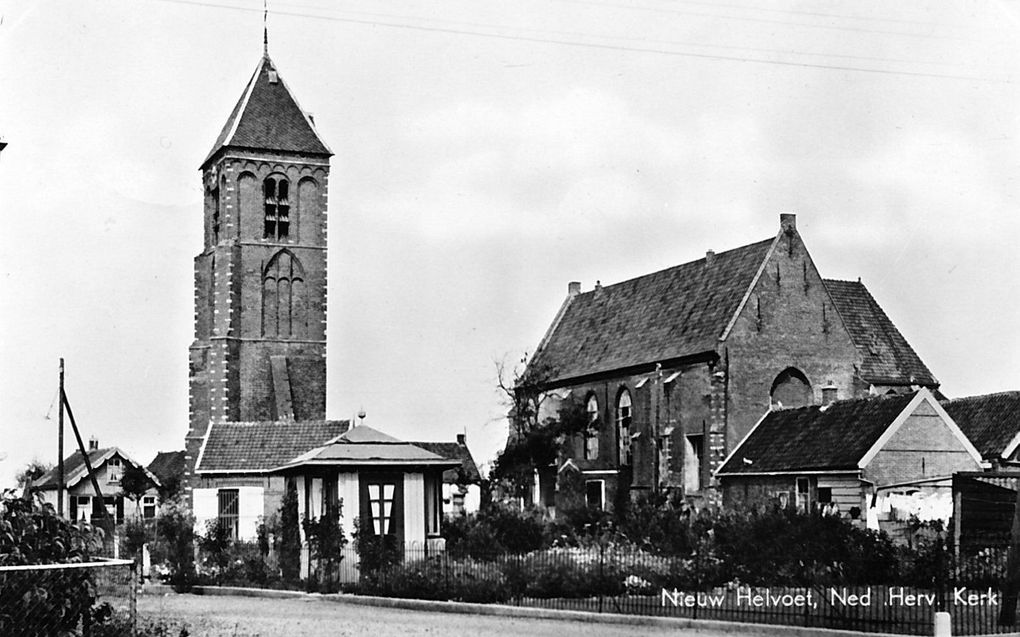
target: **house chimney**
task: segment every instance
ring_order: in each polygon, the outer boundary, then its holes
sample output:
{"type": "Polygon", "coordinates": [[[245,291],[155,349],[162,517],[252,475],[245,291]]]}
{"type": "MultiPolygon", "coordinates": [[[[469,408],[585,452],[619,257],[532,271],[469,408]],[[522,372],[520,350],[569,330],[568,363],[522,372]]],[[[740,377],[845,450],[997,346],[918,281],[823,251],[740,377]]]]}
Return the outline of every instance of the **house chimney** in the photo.
{"type": "Polygon", "coordinates": [[[595,284],[594,290],[598,292],[602,290],[602,286],[600,280],[597,280],[595,284]]]}
{"type": "Polygon", "coordinates": [[[99,442],[96,437],[92,436],[89,440],[89,444],[88,451],[94,451],[99,449],[99,442]]]}
{"type": "Polygon", "coordinates": [[[780,213],[780,222],[781,230],[787,234],[791,234],[796,231],[796,214],[792,213],[780,213]]]}
{"type": "Polygon", "coordinates": [[[713,250],[709,249],[711,250],[707,250],[705,258],[705,266],[712,266],[714,263],[715,254],[713,250]]]}
{"type": "Polygon", "coordinates": [[[457,444],[461,446],[466,446],[466,433],[458,433],[456,437],[457,444]]]}
{"type": "Polygon", "coordinates": [[[568,282],[568,296],[571,297],[577,296],[580,292],[581,283],[576,281],[568,282]]]}
{"type": "Polygon", "coordinates": [[[837,400],[838,390],[831,379],[829,380],[827,385],[822,388],[822,405],[826,406],[836,401],[837,400]]]}

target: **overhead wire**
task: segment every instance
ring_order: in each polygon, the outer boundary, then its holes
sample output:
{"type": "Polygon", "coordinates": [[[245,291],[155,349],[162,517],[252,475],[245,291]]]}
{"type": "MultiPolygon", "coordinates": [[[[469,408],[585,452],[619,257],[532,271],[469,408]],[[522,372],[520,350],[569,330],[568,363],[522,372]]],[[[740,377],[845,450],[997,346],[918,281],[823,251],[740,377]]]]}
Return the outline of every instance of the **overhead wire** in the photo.
{"type": "MultiPolygon", "coordinates": [[[[653,54],[688,58],[829,70],[912,77],[946,79],[992,83],[1012,83],[1008,80],[981,76],[898,70],[841,65],[765,59],[671,50],[646,47],[627,46],[590,42],[581,42],[548,38],[494,33],[375,20],[311,14],[292,11],[278,11],[274,14],[352,24],[411,30],[423,32],[442,33],[505,40],[624,52],[653,54]]],[[[251,12],[256,9],[199,0],[153,0],[159,2],[251,12]]]]}

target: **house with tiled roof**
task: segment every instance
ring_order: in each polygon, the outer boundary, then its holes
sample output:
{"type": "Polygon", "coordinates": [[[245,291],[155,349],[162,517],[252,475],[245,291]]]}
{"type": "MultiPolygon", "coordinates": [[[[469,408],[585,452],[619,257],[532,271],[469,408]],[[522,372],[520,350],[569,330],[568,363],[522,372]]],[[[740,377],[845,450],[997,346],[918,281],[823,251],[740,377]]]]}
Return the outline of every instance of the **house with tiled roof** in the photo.
{"type": "Polygon", "coordinates": [[[883,396],[793,408],[775,408],[767,412],[729,455],[717,472],[725,505],[734,506],[768,503],[795,506],[807,510],[831,505],[842,514],[862,519],[878,494],[895,489],[912,493],[924,491],[938,497],[945,520],[953,509],[950,495],[953,473],[980,470],[983,461],[978,451],[928,388],[911,393],[883,396]]]}
{"type": "Polygon", "coordinates": [[[578,282],[568,284],[568,295],[529,362],[528,369],[544,388],[543,416],[554,416],[565,401],[576,401],[589,413],[589,432],[570,441],[555,466],[538,468],[537,498],[545,505],[584,505],[609,508],[615,500],[658,489],[679,490],[694,501],[719,497],[711,475],[768,408],[810,405],[833,400],[937,388],[939,383],[862,283],[822,279],[798,231],[794,214],[782,214],[776,236],[720,253],[708,251],[703,258],[626,281],[582,292],[578,282]],[[583,495],[570,488],[556,489],[566,483],[583,485],[583,495]]]}
{"type": "Polygon", "coordinates": [[[457,460],[460,464],[444,471],[442,479],[443,514],[457,514],[477,511],[480,506],[480,494],[481,475],[466,442],[466,434],[457,434],[456,442],[417,441],[410,443],[445,458],[457,460]]]}
{"type": "MultiPolygon", "coordinates": [[[[126,469],[130,467],[145,469],[144,465],[140,464],[118,447],[100,447],[97,438],[89,440],[87,453],[88,464],[80,450],[63,459],[64,471],[63,509],[71,520],[95,521],[103,516],[103,506],[117,525],[137,513],[149,520],[157,516],[157,489],[160,483],[158,477],[146,471],[152,485],[137,503],[125,502],[125,497],[121,489],[121,479],[126,469]],[[90,465],[103,497],[98,497],[88,471],[90,465]]],[[[54,467],[32,482],[31,488],[56,509],[60,482],[59,469],[54,467]]]]}
{"type": "Polygon", "coordinates": [[[981,454],[988,469],[996,470],[1020,470],[1020,391],[1008,391],[997,393],[966,397],[942,401],[942,405],[981,454]]]}

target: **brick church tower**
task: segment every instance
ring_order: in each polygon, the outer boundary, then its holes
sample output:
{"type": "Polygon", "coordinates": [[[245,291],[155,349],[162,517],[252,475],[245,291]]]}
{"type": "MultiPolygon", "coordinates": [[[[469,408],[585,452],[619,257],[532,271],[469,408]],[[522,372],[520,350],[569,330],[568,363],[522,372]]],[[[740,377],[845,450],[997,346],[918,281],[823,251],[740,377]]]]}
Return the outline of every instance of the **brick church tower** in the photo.
{"type": "Polygon", "coordinates": [[[326,387],[326,276],[327,190],[331,152],[316,132],[312,119],[302,110],[269,57],[265,54],[201,167],[204,192],[204,246],[195,260],[195,340],[190,348],[189,383],[190,426],[186,441],[187,489],[191,491],[196,461],[211,423],[323,421],[325,417],[326,387]]]}

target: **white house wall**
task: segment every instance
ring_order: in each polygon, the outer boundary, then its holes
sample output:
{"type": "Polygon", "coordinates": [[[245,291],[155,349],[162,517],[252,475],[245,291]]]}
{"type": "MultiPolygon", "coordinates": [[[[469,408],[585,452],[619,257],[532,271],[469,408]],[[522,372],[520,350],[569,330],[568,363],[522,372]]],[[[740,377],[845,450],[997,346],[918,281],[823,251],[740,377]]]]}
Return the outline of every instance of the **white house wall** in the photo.
{"type": "MultiPolygon", "coordinates": [[[[238,530],[239,540],[250,541],[257,539],[257,529],[264,512],[264,487],[232,487],[238,491],[238,505],[239,521],[238,530]]],[[[218,518],[218,489],[212,488],[195,488],[193,492],[193,513],[195,517],[195,533],[200,534],[205,534],[209,522],[218,518]]]]}

